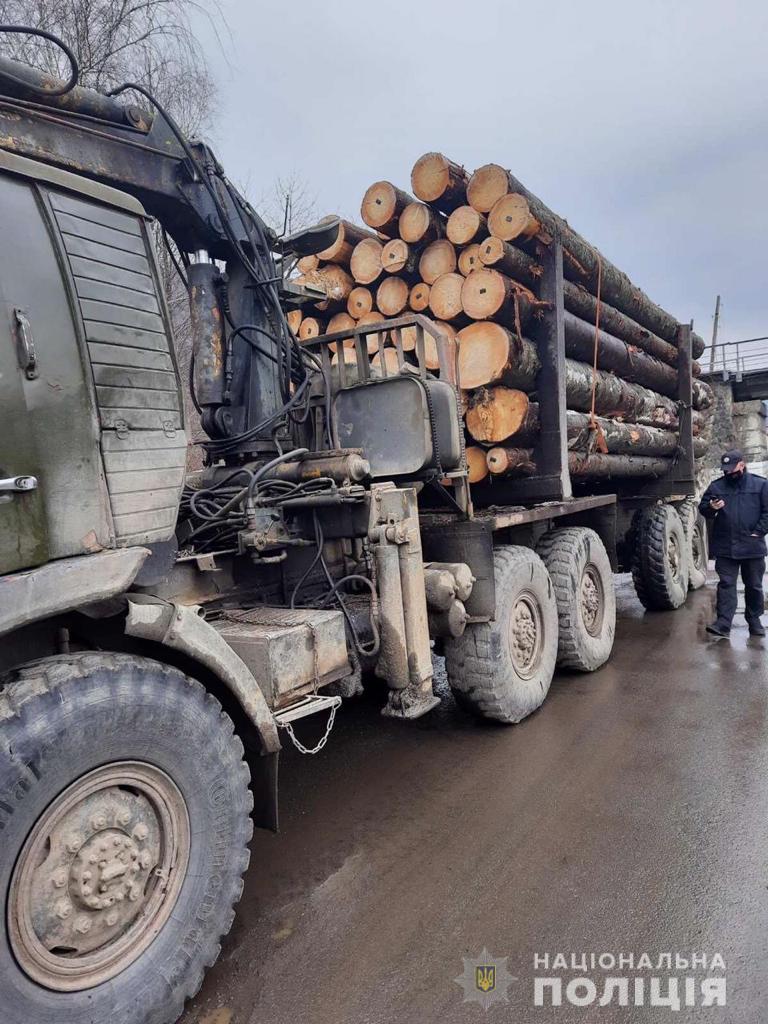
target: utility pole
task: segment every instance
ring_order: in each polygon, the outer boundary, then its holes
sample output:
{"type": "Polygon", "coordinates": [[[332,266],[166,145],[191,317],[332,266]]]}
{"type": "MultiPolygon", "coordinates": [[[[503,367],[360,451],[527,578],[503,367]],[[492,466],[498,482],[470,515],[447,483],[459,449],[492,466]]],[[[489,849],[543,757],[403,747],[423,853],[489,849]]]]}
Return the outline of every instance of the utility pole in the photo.
{"type": "Polygon", "coordinates": [[[721,297],[718,293],[716,300],[711,344],[710,363],[710,373],[714,371],[715,359],[715,347],[717,339],[719,323],[721,299],[721,297]]]}

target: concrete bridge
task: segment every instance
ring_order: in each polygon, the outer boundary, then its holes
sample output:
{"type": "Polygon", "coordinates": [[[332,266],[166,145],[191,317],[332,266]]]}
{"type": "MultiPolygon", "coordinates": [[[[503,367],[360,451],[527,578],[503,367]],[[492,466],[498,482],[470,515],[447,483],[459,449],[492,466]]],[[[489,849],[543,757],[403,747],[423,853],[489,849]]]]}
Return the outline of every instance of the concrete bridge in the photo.
{"type": "Polygon", "coordinates": [[[701,359],[701,364],[705,371],[701,376],[713,386],[716,398],[711,459],[713,472],[721,451],[729,447],[739,447],[760,473],[768,460],[768,336],[720,344],[706,350],[701,359]]]}

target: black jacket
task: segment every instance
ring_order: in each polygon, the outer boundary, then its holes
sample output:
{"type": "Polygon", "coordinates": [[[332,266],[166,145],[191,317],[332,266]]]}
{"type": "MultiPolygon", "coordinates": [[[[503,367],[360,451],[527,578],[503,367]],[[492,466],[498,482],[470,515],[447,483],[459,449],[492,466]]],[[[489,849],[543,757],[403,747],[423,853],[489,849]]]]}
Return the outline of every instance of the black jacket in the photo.
{"type": "Polygon", "coordinates": [[[735,559],[757,558],[766,556],[765,536],[768,531],[768,480],[746,471],[736,484],[729,483],[725,476],[712,482],[703,495],[699,507],[701,514],[708,519],[714,519],[711,541],[710,554],[714,557],[727,557],[735,559]],[[723,499],[726,505],[718,512],[708,505],[711,499],[723,499]]]}

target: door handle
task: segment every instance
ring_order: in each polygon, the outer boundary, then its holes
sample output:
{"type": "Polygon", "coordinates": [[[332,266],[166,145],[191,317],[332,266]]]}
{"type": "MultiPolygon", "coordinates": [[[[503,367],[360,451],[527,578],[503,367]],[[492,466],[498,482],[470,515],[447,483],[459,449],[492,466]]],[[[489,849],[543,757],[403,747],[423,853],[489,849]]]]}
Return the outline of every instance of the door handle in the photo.
{"type": "Polygon", "coordinates": [[[38,486],[38,482],[36,477],[27,475],[20,475],[20,476],[5,478],[0,478],[0,493],[13,492],[22,492],[35,490],[38,486]]]}
{"type": "Polygon", "coordinates": [[[20,364],[28,380],[36,379],[38,375],[36,351],[30,323],[25,310],[20,308],[15,308],[14,313],[20,364]]]}

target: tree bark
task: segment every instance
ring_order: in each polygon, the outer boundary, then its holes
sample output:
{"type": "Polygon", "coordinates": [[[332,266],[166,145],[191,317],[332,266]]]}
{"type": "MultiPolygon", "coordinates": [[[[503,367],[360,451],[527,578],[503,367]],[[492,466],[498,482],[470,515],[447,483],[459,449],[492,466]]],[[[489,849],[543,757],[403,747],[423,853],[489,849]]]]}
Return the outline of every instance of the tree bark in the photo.
{"type": "Polygon", "coordinates": [[[540,233],[542,227],[532,213],[525,197],[517,193],[509,193],[497,201],[488,215],[488,226],[491,234],[508,242],[515,240],[528,241],[540,233]]]}
{"type": "Polygon", "coordinates": [[[382,267],[385,273],[396,274],[412,277],[417,272],[419,256],[418,251],[403,240],[398,238],[385,243],[382,250],[382,267]]]}
{"type": "Polygon", "coordinates": [[[479,244],[475,243],[467,246],[460,252],[458,259],[458,269],[462,276],[467,277],[473,270],[482,269],[482,264],[479,257],[480,253],[480,248],[479,244]]]}
{"type": "Polygon", "coordinates": [[[619,478],[655,478],[663,476],[668,472],[671,464],[671,458],[610,454],[582,455],[571,451],[568,458],[569,470],[572,478],[585,478],[593,480],[619,478]]]}
{"type": "Polygon", "coordinates": [[[423,312],[429,308],[430,292],[430,286],[422,281],[414,285],[411,289],[409,296],[409,308],[415,312],[423,312]]]}
{"type": "Polygon", "coordinates": [[[429,303],[430,309],[436,319],[440,321],[455,321],[463,316],[462,295],[462,288],[464,281],[462,275],[454,272],[441,275],[431,287],[429,295],[429,303]]]}
{"type": "Polygon", "coordinates": [[[363,240],[354,247],[350,263],[350,270],[355,282],[364,285],[369,285],[375,282],[382,274],[381,256],[383,247],[380,240],[373,238],[363,240]]]}
{"type": "Polygon", "coordinates": [[[409,203],[400,215],[399,224],[399,233],[401,238],[408,243],[424,246],[444,236],[445,232],[445,223],[442,217],[430,207],[420,202],[409,203]]]}
{"type": "Polygon", "coordinates": [[[447,221],[446,232],[447,237],[455,246],[462,246],[481,241],[488,233],[487,220],[483,215],[470,206],[466,205],[459,207],[453,211],[447,221]]]}
{"type": "Polygon", "coordinates": [[[364,315],[371,312],[373,308],[373,295],[370,289],[363,286],[356,286],[350,293],[347,300],[347,312],[354,318],[359,320],[364,315]]]}
{"type": "MultiPolygon", "coordinates": [[[[356,245],[365,238],[374,238],[374,234],[366,229],[345,220],[341,220],[337,237],[335,242],[317,255],[318,261],[338,264],[349,268],[352,253],[356,245]]],[[[321,219],[320,224],[335,219],[335,215],[330,215],[321,219]]]]}
{"type": "Polygon", "coordinates": [[[528,286],[537,286],[543,272],[542,267],[530,256],[511,244],[493,236],[487,236],[480,244],[480,262],[485,266],[490,267],[528,286]]]}
{"type": "Polygon", "coordinates": [[[466,203],[466,189],[470,177],[462,166],[450,160],[440,153],[430,152],[420,157],[414,165],[411,175],[411,184],[415,195],[424,202],[428,203],[445,212],[449,212],[466,203]]]}
{"type": "Polygon", "coordinates": [[[399,189],[391,183],[386,181],[379,181],[370,186],[365,193],[361,206],[361,216],[366,224],[380,233],[390,238],[396,237],[398,233],[399,218],[404,209],[413,201],[413,197],[399,189]]]}
{"type": "MultiPolygon", "coordinates": [[[[677,398],[678,392],[677,370],[665,363],[633,347],[600,329],[598,333],[597,365],[600,369],[612,371],[629,382],[641,384],[671,398],[677,398]]],[[[594,326],[566,311],[564,315],[566,354],[572,358],[588,363],[592,363],[594,356],[595,332],[594,326]]]]}
{"type": "Polygon", "coordinates": [[[386,317],[393,318],[397,317],[406,309],[409,295],[409,287],[406,281],[399,277],[389,276],[379,286],[376,293],[376,306],[386,317]]]}
{"type": "MultiPolygon", "coordinates": [[[[613,374],[598,370],[596,375],[595,398],[595,412],[600,415],[638,423],[669,428],[677,424],[677,405],[672,400],[638,384],[630,383],[613,374]]],[[[589,413],[591,408],[593,371],[590,365],[566,358],[566,400],[568,408],[589,413]]]]}
{"type": "Polygon", "coordinates": [[[534,389],[540,365],[537,353],[533,345],[525,339],[518,340],[512,333],[497,323],[483,321],[471,324],[459,332],[459,378],[461,387],[471,389],[497,383],[502,383],[529,391],[534,389]]]}
{"type": "Polygon", "coordinates": [[[457,259],[455,247],[446,239],[439,239],[427,246],[422,253],[419,262],[419,273],[423,281],[431,286],[441,275],[454,272],[457,266],[457,259]]]}

